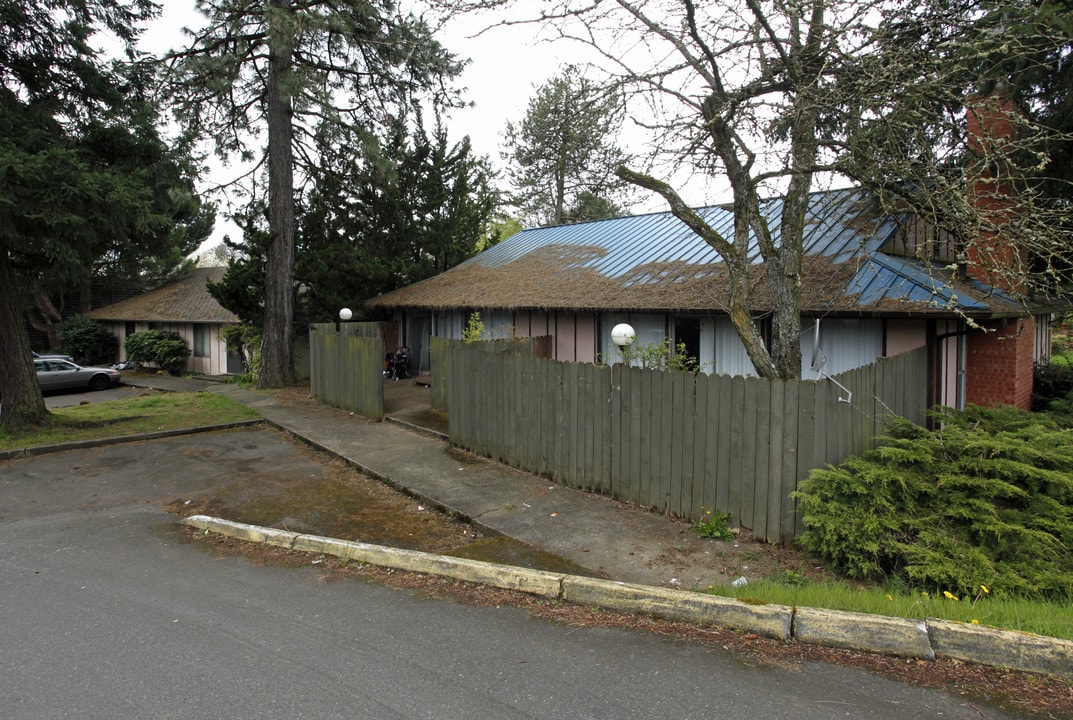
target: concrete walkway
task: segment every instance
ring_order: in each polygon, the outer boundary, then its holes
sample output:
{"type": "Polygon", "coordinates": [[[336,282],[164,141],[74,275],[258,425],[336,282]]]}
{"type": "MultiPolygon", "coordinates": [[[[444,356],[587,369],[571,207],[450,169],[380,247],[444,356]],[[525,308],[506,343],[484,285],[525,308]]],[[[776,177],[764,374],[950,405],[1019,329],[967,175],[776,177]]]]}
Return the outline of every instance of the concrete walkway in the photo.
{"type": "Polygon", "coordinates": [[[386,388],[395,398],[385,398],[389,422],[378,423],[317,403],[285,404],[268,394],[214,381],[138,374],[124,379],[127,384],[173,391],[209,391],[223,394],[258,411],[269,422],[313,446],[340,457],[358,469],[443,510],[462,517],[487,534],[506,536],[566,559],[597,575],[625,582],[689,589],[705,589],[710,585],[729,583],[738,577],[740,563],[727,557],[749,553],[749,543],[725,542],[699,539],[686,522],[657,514],[601,496],[580,492],[451,447],[438,433],[445,428],[414,431],[420,413],[411,401],[399,398],[402,382],[386,388]],[[395,416],[403,419],[403,424],[389,421],[395,416]],[[723,569],[734,567],[731,577],[723,569]]]}

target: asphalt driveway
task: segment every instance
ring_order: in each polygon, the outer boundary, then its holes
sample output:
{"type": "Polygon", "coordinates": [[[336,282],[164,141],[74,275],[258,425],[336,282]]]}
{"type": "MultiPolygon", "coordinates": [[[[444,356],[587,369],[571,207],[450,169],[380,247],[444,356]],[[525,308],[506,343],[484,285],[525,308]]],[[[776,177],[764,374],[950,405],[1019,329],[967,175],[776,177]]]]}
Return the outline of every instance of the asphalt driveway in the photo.
{"type": "Polygon", "coordinates": [[[139,396],[154,392],[150,389],[121,384],[96,392],[85,390],[55,391],[49,393],[44,396],[46,408],[53,409],[92,403],[104,402],[139,396]]]}

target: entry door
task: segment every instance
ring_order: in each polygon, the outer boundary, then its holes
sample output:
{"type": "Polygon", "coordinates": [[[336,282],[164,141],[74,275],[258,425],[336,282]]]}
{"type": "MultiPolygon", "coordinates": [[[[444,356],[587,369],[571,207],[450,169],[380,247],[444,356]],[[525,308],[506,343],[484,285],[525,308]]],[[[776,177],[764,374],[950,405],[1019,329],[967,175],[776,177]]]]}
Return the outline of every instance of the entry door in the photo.
{"type": "Polygon", "coordinates": [[[676,318],[674,325],[674,337],[675,351],[680,343],[685,345],[686,354],[690,357],[701,360],[701,320],[697,318],[676,318]]]}

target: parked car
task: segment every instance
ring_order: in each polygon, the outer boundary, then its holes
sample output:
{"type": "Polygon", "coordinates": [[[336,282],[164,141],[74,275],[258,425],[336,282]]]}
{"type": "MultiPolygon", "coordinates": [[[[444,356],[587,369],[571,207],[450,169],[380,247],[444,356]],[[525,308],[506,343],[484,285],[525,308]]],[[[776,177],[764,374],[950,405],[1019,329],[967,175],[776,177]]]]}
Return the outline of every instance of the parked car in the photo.
{"type": "Polygon", "coordinates": [[[121,378],[121,373],[117,370],[111,368],[91,367],[84,367],[62,359],[49,359],[35,359],[35,366],[38,380],[42,391],[77,388],[84,388],[95,391],[103,390],[119,383],[121,378]]]}

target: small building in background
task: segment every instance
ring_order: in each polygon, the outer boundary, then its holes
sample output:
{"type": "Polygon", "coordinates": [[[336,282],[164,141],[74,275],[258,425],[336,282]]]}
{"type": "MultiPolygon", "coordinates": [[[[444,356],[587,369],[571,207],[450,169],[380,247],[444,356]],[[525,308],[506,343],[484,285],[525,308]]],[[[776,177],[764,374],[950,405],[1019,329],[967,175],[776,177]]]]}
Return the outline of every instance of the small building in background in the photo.
{"type": "Polygon", "coordinates": [[[182,279],[130,298],[86,313],[86,316],[103,323],[119,340],[120,360],[125,359],[123,344],[125,338],[137,332],[153,329],[177,332],[189,345],[191,352],[185,368],[187,372],[208,375],[242,374],[242,362],[237,353],[229,353],[221,332],[224,326],[239,323],[239,317],[225,309],[209,294],[206,282],[221,282],[227,267],[195,268],[182,279]]]}

